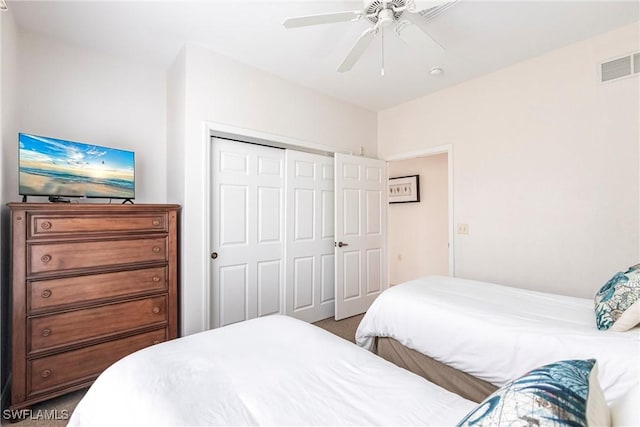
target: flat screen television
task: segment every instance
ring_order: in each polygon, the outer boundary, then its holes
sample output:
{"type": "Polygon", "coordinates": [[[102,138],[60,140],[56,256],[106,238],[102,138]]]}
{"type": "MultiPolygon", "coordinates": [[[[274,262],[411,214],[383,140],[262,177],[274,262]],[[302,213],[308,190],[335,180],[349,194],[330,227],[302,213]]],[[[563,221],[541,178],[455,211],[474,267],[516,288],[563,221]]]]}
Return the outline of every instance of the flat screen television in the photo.
{"type": "Polygon", "coordinates": [[[135,157],[134,152],[22,133],[19,133],[19,194],[25,196],[75,197],[125,199],[133,199],[135,195],[135,157]]]}

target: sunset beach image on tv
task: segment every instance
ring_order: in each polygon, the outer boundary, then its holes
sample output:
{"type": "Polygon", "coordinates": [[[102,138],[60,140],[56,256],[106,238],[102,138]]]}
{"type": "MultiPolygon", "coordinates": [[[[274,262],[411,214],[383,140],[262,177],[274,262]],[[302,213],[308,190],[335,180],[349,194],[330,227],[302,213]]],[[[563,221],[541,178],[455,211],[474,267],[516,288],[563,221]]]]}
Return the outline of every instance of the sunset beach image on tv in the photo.
{"type": "Polygon", "coordinates": [[[20,133],[19,138],[19,191],[21,195],[42,196],[54,196],[133,199],[135,194],[135,161],[133,152],[93,145],[20,133]]]}

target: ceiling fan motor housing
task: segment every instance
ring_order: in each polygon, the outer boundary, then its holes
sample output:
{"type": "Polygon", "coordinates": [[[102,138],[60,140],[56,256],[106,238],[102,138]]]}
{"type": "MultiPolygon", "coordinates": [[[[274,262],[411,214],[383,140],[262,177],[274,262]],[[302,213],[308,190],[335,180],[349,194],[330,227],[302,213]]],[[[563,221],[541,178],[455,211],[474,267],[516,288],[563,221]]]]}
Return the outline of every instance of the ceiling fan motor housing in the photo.
{"type": "Polygon", "coordinates": [[[399,19],[403,12],[402,10],[395,12],[392,8],[400,8],[406,6],[406,0],[365,0],[364,1],[365,8],[364,9],[368,20],[376,24],[378,23],[379,19],[387,20],[391,19],[395,20],[399,19]],[[380,14],[385,10],[390,10],[391,13],[387,12],[380,14]]]}

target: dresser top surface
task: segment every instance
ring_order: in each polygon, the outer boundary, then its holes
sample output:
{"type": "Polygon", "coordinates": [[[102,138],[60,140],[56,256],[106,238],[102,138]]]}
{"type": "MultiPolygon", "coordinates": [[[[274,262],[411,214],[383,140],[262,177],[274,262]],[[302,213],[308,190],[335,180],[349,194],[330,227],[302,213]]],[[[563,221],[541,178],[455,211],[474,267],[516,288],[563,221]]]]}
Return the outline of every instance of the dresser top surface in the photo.
{"type": "Polygon", "coordinates": [[[21,210],[60,211],[72,211],[93,212],[97,211],[122,212],[136,212],[156,210],[177,210],[181,208],[180,205],[174,204],[120,204],[98,203],[27,203],[15,202],[6,204],[13,211],[21,210]]]}

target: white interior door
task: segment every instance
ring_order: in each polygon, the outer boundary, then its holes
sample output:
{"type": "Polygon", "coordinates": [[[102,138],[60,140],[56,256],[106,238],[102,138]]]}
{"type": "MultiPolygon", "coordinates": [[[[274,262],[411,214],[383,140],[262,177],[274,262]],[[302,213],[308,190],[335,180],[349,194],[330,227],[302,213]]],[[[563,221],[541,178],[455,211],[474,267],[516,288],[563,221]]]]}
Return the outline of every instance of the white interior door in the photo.
{"type": "Polygon", "coordinates": [[[213,326],[217,327],[257,317],[284,311],[282,305],[284,282],[283,258],[284,252],[284,150],[256,145],[224,140],[215,138],[212,144],[212,258],[211,262],[212,268],[212,290],[213,326]]]}
{"type": "Polygon", "coordinates": [[[334,169],[334,158],[291,150],[286,150],[286,199],[285,314],[310,322],[314,322],[334,315],[334,169]]]}
{"type": "Polygon", "coordinates": [[[336,289],[335,318],[338,320],[365,312],[373,301],[387,286],[386,224],[387,192],[387,177],[386,162],[379,160],[335,153],[335,219],[336,289]]]}

